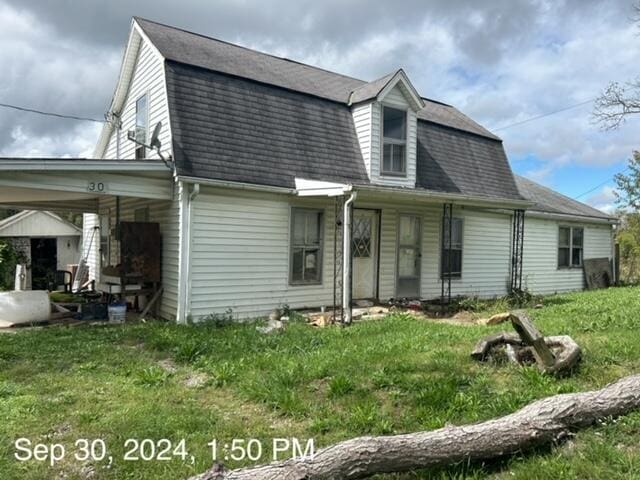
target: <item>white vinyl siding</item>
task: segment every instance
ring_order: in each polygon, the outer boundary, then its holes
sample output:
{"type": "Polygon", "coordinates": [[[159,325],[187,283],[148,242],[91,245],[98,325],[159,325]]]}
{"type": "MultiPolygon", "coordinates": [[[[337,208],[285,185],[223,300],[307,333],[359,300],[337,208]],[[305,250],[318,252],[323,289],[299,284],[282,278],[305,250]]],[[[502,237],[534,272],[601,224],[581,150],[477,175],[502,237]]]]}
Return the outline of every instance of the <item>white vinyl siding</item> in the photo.
{"type": "Polygon", "coordinates": [[[333,201],[320,201],[297,199],[285,195],[244,193],[204,188],[194,201],[191,270],[191,315],[194,319],[231,309],[237,318],[247,318],[268,315],[274,308],[288,305],[293,308],[314,307],[333,304],[333,264],[334,206],[333,201]],[[322,283],[311,285],[289,285],[290,219],[291,207],[322,209],[324,217],[323,258],[322,283]]]}
{"type": "Polygon", "coordinates": [[[355,128],[362,156],[368,175],[371,175],[372,141],[372,103],[364,103],[353,108],[352,113],[355,128]]]}
{"type": "Polygon", "coordinates": [[[382,104],[378,101],[355,106],[352,110],[353,119],[364,162],[372,182],[377,184],[411,188],[415,188],[416,176],[417,137],[417,115],[411,108],[400,88],[396,86],[386,95],[383,101],[384,105],[400,109],[407,110],[406,155],[406,176],[381,175],[383,142],[382,133],[382,104]]]}
{"type": "Polygon", "coordinates": [[[535,293],[544,294],[576,290],[585,288],[584,272],[582,268],[558,268],[559,226],[573,226],[584,229],[583,246],[583,259],[612,257],[612,227],[607,225],[585,224],[576,223],[572,224],[549,219],[544,219],[525,216],[524,241],[523,286],[535,293]]]}
{"type": "MultiPolygon", "coordinates": [[[[148,102],[147,108],[148,112],[148,135],[159,121],[163,122],[159,138],[162,144],[162,151],[169,153],[171,149],[168,108],[165,91],[164,68],[163,61],[145,40],[141,44],[133,76],[121,116],[122,126],[120,133],[120,158],[127,159],[135,158],[136,145],[127,139],[127,131],[136,129],[136,101],[146,93],[148,102]]],[[[105,158],[117,158],[116,140],[117,130],[114,128],[105,153],[105,158]]],[[[157,153],[147,149],[146,158],[158,158],[157,153]]]]}
{"type": "Polygon", "coordinates": [[[92,214],[83,214],[82,256],[86,259],[89,270],[89,279],[94,280],[98,279],[99,275],[99,254],[100,242],[99,231],[95,230],[94,234],[94,227],[99,226],[99,216],[96,214],[90,213],[92,214]]]}
{"type": "MultiPolygon", "coordinates": [[[[248,318],[267,315],[274,308],[288,305],[293,308],[316,308],[333,305],[333,263],[334,201],[323,199],[301,199],[285,195],[245,192],[204,187],[194,202],[192,239],[190,315],[195,319],[230,309],[237,318],[248,318]],[[291,213],[295,207],[322,210],[324,219],[322,283],[317,285],[289,285],[291,213]]],[[[506,295],[508,291],[511,256],[511,237],[512,217],[510,212],[497,212],[467,207],[454,207],[454,217],[463,220],[462,277],[452,279],[452,295],[475,295],[486,298],[506,295]]],[[[442,211],[441,205],[419,206],[386,201],[382,209],[379,203],[359,202],[355,207],[381,209],[379,280],[379,299],[384,301],[396,296],[397,227],[399,215],[418,215],[421,221],[421,298],[438,298],[442,289],[440,279],[442,211]]],[[[541,270],[540,279],[547,283],[527,286],[535,293],[551,293],[555,291],[580,289],[584,286],[580,277],[557,277],[557,222],[549,222],[547,234],[540,237],[540,220],[525,218],[525,258],[523,284],[530,280],[532,262],[536,263],[536,255],[547,255],[547,267],[541,270]],[[578,282],[564,284],[567,278],[580,278],[578,282]],[[532,246],[531,239],[539,236],[539,243],[532,246]]],[[[585,226],[585,258],[611,255],[611,227],[585,226]]]]}
{"type": "MultiPolygon", "coordinates": [[[[454,216],[463,220],[463,246],[462,273],[460,278],[452,278],[452,295],[477,295],[483,297],[501,296],[507,293],[510,263],[511,219],[508,215],[464,208],[454,208],[454,216]]],[[[421,297],[426,299],[437,298],[441,292],[440,266],[441,262],[441,238],[442,206],[429,206],[418,208],[411,206],[394,205],[393,208],[382,208],[382,216],[380,250],[380,300],[384,301],[396,296],[395,288],[397,236],[397,219],[400,214],[418,215],[422,223],[421,297]]]]}

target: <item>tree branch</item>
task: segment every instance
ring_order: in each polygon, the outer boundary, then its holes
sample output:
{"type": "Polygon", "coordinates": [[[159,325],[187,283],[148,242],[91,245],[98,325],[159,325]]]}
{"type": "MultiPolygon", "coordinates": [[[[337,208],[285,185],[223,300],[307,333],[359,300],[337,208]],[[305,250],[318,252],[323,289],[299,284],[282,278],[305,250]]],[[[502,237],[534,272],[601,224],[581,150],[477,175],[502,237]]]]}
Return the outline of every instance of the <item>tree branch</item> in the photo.
{"type": "Polygon", "coordinates": [[[392,436],[354,438],[320,450],[311,458],[292,459],[272,464],[224,472],[220,465],[205,473],[191,478],[192,480],[300,480],[359,479],[382,473],[403,472],[469,461],[495,458],[561,440],[573,430],[590,425],[600,419],[620,416],[640,407],[640,375],[627,377],[600,390],[582,393],[557,395],[537,401],[510,415],[473,425],[446,427],[439,430],[392,436]]]}

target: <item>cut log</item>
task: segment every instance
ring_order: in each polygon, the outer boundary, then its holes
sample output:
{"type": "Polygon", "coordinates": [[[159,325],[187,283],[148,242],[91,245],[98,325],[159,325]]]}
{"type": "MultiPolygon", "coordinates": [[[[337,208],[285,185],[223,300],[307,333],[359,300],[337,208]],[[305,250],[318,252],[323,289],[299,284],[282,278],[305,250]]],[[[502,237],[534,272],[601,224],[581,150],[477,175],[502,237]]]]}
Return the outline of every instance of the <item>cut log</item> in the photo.
{"type": "Polygon", "coordinates": [[[502,333],[490,336],[489,336],[478,342],[471,355],[472,358],[478,361],[484,361],[493,347],[500,344],[523,345],[521,338],[517,334],[502,333]]]}
{"type": "Polygon", "coordinates": [[[542,334],[534,325],[525,313],[521,313],[518,315],[513,315],[511,318],[512,326],[525,343],[534,347],[536,359],[540,365],[544,365],[545,368],[552,368],[555,363],[555,357],[550,348],[548,347],[542,334]]]}
{"type": "Polygon", "coordinates": [[[294,459],[270,464],[225,472],[219,464],[212,469],[190,480],[298,480],[360,479],[383,473],[403,472],[463,462],[491,459],[556,442],[564,438],[574,430],[588,426],[600,419],[619,416],[640,408],[640,375],[627,377],[600,390],[582,393],[557,395],[534,402],[520,410],[507,416],[468,426],[452,426],[432,431],[392,436],[355,438],[320,450],[312,457],[294,459]]]}

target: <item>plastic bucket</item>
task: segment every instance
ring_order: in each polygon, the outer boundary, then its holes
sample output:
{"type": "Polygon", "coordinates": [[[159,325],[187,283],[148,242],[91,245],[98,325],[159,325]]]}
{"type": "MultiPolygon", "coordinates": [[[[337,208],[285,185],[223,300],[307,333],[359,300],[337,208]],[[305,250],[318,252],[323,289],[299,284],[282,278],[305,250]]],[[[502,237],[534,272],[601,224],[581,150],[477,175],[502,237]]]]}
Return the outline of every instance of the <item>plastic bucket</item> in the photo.
{"type": "Polygon", "coordinates": [[[124,323],[126,319],[126,314],[127,308],[126,304],[112,304],[108,306],[108,318],[110,323],[124,323]]]}

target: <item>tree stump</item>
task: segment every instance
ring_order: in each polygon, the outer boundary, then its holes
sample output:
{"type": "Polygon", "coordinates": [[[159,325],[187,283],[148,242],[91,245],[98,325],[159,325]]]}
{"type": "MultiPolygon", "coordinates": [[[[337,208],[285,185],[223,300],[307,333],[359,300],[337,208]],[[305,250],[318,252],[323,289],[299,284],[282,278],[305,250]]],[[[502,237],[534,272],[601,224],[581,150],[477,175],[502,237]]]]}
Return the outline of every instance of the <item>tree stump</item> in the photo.
{"type": "Polygon", "coordinates": [[[581,357],[581,350],[578,344],[570,337],[565,335],[561,336],[544,337],[524,312],[517,315],[511,315],[511,323],[518,334],[502,333],[487,337],[478,342],[471,354],[472,358],[478,361],[486,361],[495,356],[499,350],[504,349],[506,357],[513,363],[523,365],[533,363],[527,360],[531,356],[542,373],[561,374],[571,371],[577,364],[581,357]]]}

